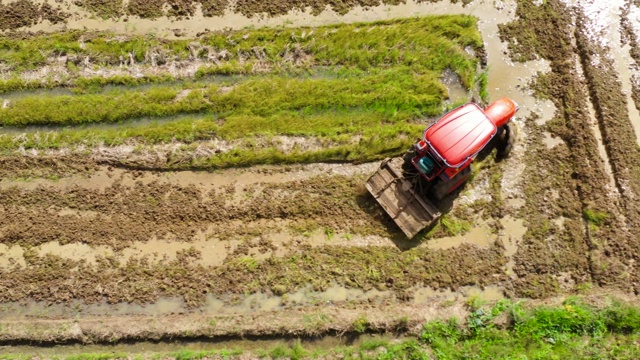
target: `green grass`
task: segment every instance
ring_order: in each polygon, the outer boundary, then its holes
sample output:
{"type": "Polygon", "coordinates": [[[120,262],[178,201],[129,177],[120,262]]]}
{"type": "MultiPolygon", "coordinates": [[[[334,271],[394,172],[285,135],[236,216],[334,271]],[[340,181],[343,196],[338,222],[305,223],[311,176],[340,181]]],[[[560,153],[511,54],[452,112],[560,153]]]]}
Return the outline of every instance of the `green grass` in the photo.
{"type": "Polygon", "coordinates": [[[476,72],[479,60],[466,52],[465,47],[480,48],[482,44],[475,17],[466,16],[434,16],[397,20],[307,28],[252,29],[211,34],[199,39],[202,49],[194,51],[187,40],[161,40],[151,36],[114,39],[113,35],[102,33],[70,32],[35,36],[24,39],[0,37],[0,63],[8,64],[14,73],[44,65],[51,56],[89,57],[94,65],[117,66],[130,52],[137,62],[147,63],[149,50],[161,53],[168,59],[186,59],[191,56],[206,57],[208,52],[225,53],[219,64],[201,67],[193,79],[177,79],[170,75],[158,75],[136,78],[124,74],[108,78],[79,78],[78,65],[68,61],[69,78],[27,82],[15,77],[0,83],[0,93],[53,87],[62,84],[72,87],[73,95],[21,94],[0,111],[0,125],[14,129],[0,136],[0,150],[7,153],[20,149],[52,149],[135,144],[140,147],[177,142],[187,144],[182,150],[189,152],[189,144],[214,139],[234,141],[233,150],[187,161],[172,167],[213,168],[260,164],[329,161],[360,161],[375,160],[401,152],[411,144],[424,128],[424,117],[433,117],[443,113],[447,90],[438,79],[445,69],[452,69],[469,90],[477,83],[485,84],[476,72]],[[302,136],[322,145],[283,151],[271,140],[276,136],[302,136]],[[199,82],[199,78],[212,76],[214,81],[199,82]]]}
{"type": "MultiPolygon", "coordinates": [[[[640,310],[638,306],[615,301],[605,306],[594,306],[577,297],[570,297],[561,304],[553,306],[544,305],[532,306],[526,302],[512,302],[506,299],[489,306],[473,307],[464,322],[456,318],[432,321],[425,324],[420,335],[415,338],[406,338],[401,341],[385,336],[366,338],[358,345],[313,349],[311,344],[304,345],[300,340],[285,344],[249,351],[248,355],[264,358],[281,359],[326,358],[371,359],[572,359],[637,359],[640,355],[640,349],[636,345],[640,338],[640,310]]],[[[223,358],[235,358],[248,353],[239,348],[231,350],[182,350],[177,352],[151,354],[152,358],[162,358],[182,360],[195,360],[217,356],[223,358]]],[[[135,354],[115,353],[100,353],[65,356],[61,353],[55,358],[81,360],[126,358],[135,354]]],[[[27,359],[29,355],[0,355],[0,359],[27,359]]]]}
{"type": "Polygon", "coordinates": [[[597,227],[602,225],[607,219],[608,218],[608,214],[607,213],[594,210],[587,208],[586,207],[583,211],[583,216],[584,218],[589,224],[597,227]]]}
{"type": "Polygon", "coordinates": [[[369,326],[369,322],[367,318],[363,315],[362,315],[357,318],[357,319],[353,321],[352,326],[352,330],[358,333],[363,333],[367,330],[369,326]]]}
{"type": "MultiPolygon", "coordinates": [[[[198,112],[211,112],[230,121],[235,121],[236,135],[261,129],[268,123],[272,131],[285,131],[290,129],[291,115],[305,115],[327,110],[344,110],[358,108],[380,112],[392,123],[398,114],[420,116],[438,114],[447,91],[435,77],[427,75],[417,76],[410,73],[410,69],[395,69],[355,78],[321,79],[305,79],[270,77],[250,80],[237,84],[228,92],[222,92],[220,86],[213,84],[190,90],[189,94],[177,101],[176,97],[182,89],[174,86],[159,86],[143,91],[115,90],[100,94],[83,94],[72,96],[31,96],[16,100],[7,108],[0,111],[0,124],[7,126],[46,125],[77,125],[91,123],[115,123],[134,118],[149,117],[159,117],[198,112]],[[271,125],[276,119],[278,127],[271,125]]],[[[298,127],[308,129],[307,124],[297,123],[298,127]]]]}
{"type": "Polygon", "coordinates": [[[529,308],[519,302],[514,304],[504,300],[489,309],[478,309],[472,312],[464,327],[455,318],[448,321],[434,321],[425,325],[421,340],[428,344],[437,359],[459,359],[463,358],[486,359],[535,359],[636,358],[640,353],[634,343],[638,338],[637,334],[640,329],[640,311],[637,307],[615,302],[610,305],[600,309],[586,304],[578,298],[569,298],[560,306],[553,307],[545,306],[529,308]]]}
{"type": "Polygon", "coordinates": [[[104,360],[120,358],[127,358],[127,354],[123,352],[117,352],[119,353],[101,354],[98,353],[94,354],[84,354],[72,355],[64,358],[66,360],[104,360]]]}
{"type": "MultiPolygon", "coordinates": [[[[442,15],[438,16],[362,23],[333,25],[314,28],[272,28],[217,32],[197,39],[202,46],[210,46],[211,50],[201,48],[194,53],[199,57],[226,52],[224,58],[236,69],[245,68],[243,63],[261,61],[277,69],[287,69],[297,62],[305,62],[306,66],[320,65],[325,66],[341,65],[363,69],[401,65],[410,66],[419,72],[451,68],[459,74],[468,87],[474,81],[477,61],[463,50],[467,45],[479,50],[482,46],[482,40],[477,28],[477,19],[471,16],[457,15],[442,15]]],[[[131,54],[136,62],[148,62],[148,52],[154,51],[169,59],[185,59],[194,54],[189,48],[190,40],[163,40],[150,35],[115,38],[115,34],[77,31],[36,36],[25,39],[6,36],[0,37],[0,62],[8,64],[15,69],[32,69],[45,64],[49,57],[63,56],[84,58],[89,57],[94,64],[120,65],[120,56],[127,58],[131,54]]]]}

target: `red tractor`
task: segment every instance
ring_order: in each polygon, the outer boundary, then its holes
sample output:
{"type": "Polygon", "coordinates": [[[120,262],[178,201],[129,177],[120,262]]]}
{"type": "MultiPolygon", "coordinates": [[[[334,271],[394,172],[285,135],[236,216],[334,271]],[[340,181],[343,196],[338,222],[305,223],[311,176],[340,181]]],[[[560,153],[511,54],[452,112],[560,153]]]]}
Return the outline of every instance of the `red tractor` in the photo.
{"type": "Polygon", "coordinates": [[[474,103],[469,103],[450,111],[426,129],[423,136],[403,158],[386,159],[382,163],[379,170],[371,176],[365,186],[407,236],[411,238],[423,229],[436,221],[440,215],[439,211],[429,198],[439,201],[463,185],[471,174],[471,165],[480,151],[495,138],[500,141],[498,157],[503,157],[508,154],[515,138],[509,122],[518,109],[518,104],[507,98],[501,98],[484,109],[474,103]]]}

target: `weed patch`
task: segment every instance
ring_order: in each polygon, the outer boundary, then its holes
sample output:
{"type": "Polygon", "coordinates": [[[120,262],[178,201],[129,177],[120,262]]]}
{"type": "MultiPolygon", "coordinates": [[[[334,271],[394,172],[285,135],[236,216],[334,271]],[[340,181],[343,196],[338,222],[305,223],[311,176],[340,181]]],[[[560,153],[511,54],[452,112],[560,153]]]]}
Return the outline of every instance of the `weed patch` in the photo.
{"type": "Polygon", "coordinates": [[[458,358],[499,359],[526,358],[564,358],[607,357],[611,354],[623,354],[631,359],[639,353],[631,338],[618,338],[617,334],[628,334],[638,330],[638,308],[618,303],[599,309],[591,306],[576,298],[569,298],[559,307],[550,307],[544,306],[528,308],[521,303],[512,303],[504,299],[489,309],[478,309],[471,312],[464,326],[455,318],[448,321],[436,321],[425,324],[421,338],[432,350],[438,359],[458,358]]]}

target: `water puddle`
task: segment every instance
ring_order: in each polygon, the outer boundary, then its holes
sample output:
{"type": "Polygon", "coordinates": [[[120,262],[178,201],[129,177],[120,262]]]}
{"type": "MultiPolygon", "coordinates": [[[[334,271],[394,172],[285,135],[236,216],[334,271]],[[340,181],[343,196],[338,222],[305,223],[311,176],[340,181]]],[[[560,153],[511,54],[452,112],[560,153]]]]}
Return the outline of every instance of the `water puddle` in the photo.
{"type": "Polygon", "coordinates": [[[335,302],[358,301],[368,301],[375,298],[380,298],[389,297],[392,293],[389,291],[384,291],[373,289],[366,292],[360,289],[355,289],[338,286],[332,286],[322,292],[309,294],[299,291],[289,296],[289,300],[292,302],[304,303],[305,302],[335,302]]]}
{"type": "Polygon", "coordinates": [[[489,286],[482,288],[475,286],[466,286],[460,288],[455,292],[449,289],[441,290],[435,290],[431,288],[419,288],[414,292],[413,303],[417,305],[428,304],[441,304],[446,305],[464,301],[470,298],[476,298],[483,301],[495,301],[505,298],[504,294],[501,288],[497,286],[489,286]]]}
{"type": "Polygon", "coordinates": [[[438,290],[427,287],[415,290],[413,298],[413,304],[428,304],[446,302],[454,302],[459,300],[463,296],[459,293],[457,293],[449,289],[438,290]]]}
{"type": "Polygon", "coordinates": [[[561,139],[557,137],[551,136],[553,135],[545,131],[543,140],[542,141],[546,146],[549,150],[559,145],[564,143],[565,142],[561,139]]]}
{"type": "Polygon", "coordinates": [[[527,229],[524,225],[524,219],[517,219],[510,216],[506,216],[500,220],[500,224],[502,225],[501,238],[505,247],[505,251],[504,253],[508,260],[506,267],[507,275],[513,277],[515,277],[513,270],[515,263],[514,256],[518,249],[519,244],[527,230],[527,229]]]}
{"type": "Polygon", "coordinates": [[[61,245],[57,240],[52,242],[48,242],[38,246],[35,248],[39,255],[42,256],[49,254],[61,257],[65,259],[77,261],[83,260],[92,265],[96,264],[97,257],[102,256],[109,256],[113,254],[112,248],[105,246],[92,246],[82,243],[74,243],[61,245]]]}
{"type": "Polygon", "coordinates": [[[465,234],[451,237],[445,237],[436,239],[428,240],[427,244],[428,248],[440,250],[448,249],[460,246],[462,244],[471,244],[483,247],[489,247],[491,243],[497,239],[496,235],[491,233],[491,231],[486,223],[479,221],[470,231],[465,234]]]}
{"type": "Polygon", "coordinates": [[[125,262],[132,258],[140,258],[145,257],[151,262],[172,261],[176,259],[178,253],[190,249],[194,249],[201,254],[201,259],[192,261],[203,266],[217,266],[222,265],[228,254],[236,248],[240,241],[236,240],[222,240],[214,238],[208,238],[205,234],[201,233],[196,236],[197,240],[190,242],[178,242],[154,238],[147,242],[136,242],[130,247],[124,248],[118,258],[125,262]]]}
{"type": "Polygon", "coordinates": [[[446,87],[448,91],[449,98],[447,101],[451,104],[462,104],[468,102],[469,98],[469,94],[466,89],[463,85],[459,76],[455,72],[450,69],[446,69],[443,73],[440,79],[441,81],[446,87]]]}
{"type": "Polygon", "coordinates": [[[13,268],[16,266],[26,267],[26,262],[24,258],[24,249],[18,245],[10,246],[4,244],[0,244],[0,269],[8,269],[13,268]]]}

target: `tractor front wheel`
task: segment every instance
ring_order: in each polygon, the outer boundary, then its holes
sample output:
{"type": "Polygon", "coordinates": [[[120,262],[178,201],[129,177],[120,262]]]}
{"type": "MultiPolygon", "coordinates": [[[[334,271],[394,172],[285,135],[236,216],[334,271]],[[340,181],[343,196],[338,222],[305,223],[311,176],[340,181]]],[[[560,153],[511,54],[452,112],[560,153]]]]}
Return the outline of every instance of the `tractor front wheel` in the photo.
{"type": "Polygon", "coordinates": [[[499,138],[499,142],[497,146],[497,159],[500,160],[504,159],[509,156],[516,141],[517,137],[514,124],[504,124],[500,129],[499,138]]]}

